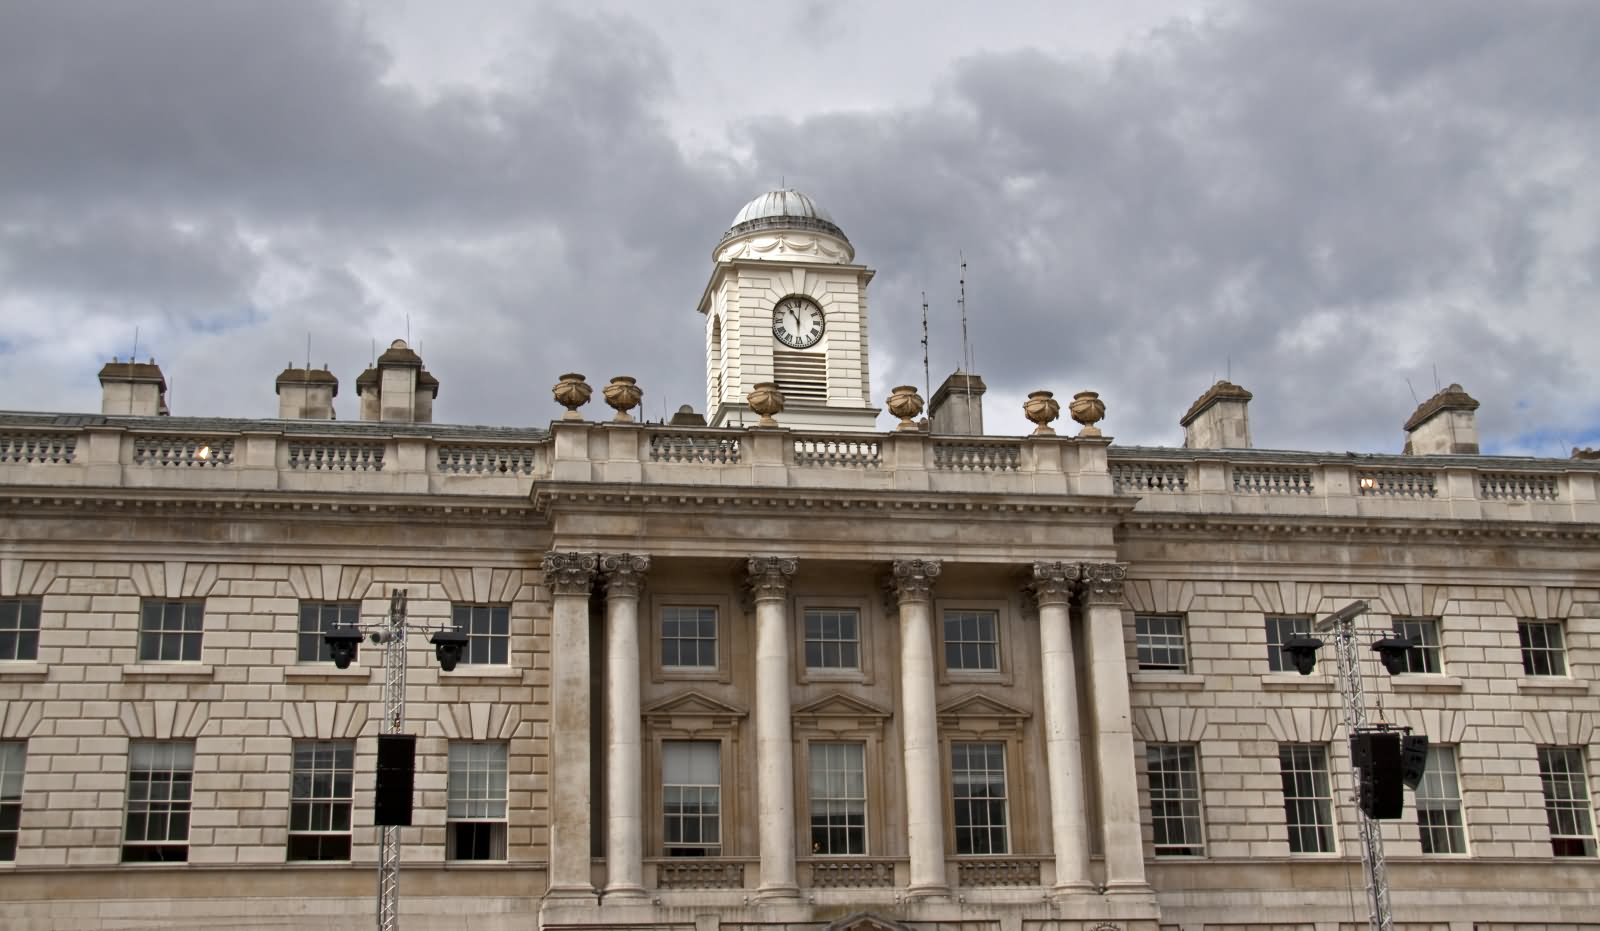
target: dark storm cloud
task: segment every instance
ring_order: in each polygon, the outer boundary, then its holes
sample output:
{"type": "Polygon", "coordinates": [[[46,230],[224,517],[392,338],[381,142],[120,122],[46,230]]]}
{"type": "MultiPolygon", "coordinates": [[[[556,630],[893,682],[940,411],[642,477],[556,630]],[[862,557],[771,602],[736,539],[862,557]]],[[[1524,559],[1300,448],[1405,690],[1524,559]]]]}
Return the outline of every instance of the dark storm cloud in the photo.
{"type": "MultiPolygon", "coordinates": [[[[866,113],[726,114],[749,158],[685,152],[661,114],[696,66],[632,21],[541,11],[511,30],[491,83],[417,89],[403,82],[355,9],[332,3],[7,4],[0,15],[0,340],[12,353],[55,354],[48,381],[0,365],[0,386],[23,407],[94,407],[92,372],[136,324],[180,383],[178,412],[271,414],[271,377],[313,337],[313,363],[329,362],[348,388],[373,351],[410,327],[430,369],[442,379],[441,420],[540,424],[553,414],[547,386],[562,371],[639,376],[648,417],[703,398],[701,320],[694,311],[714,241],[742,202],[783,175],[830,208],[877,276],[872,289],[874,375],[880,386],[920,380],[920,290],[933,302],[935,382],[961,355],[953,308],[959,254],[967,258],[974,355],[996,401],[1036,388],[1100,390],[1112,407],[1107,426],[1123,442],[1175,442],[1178,414],[1225,372],[1254,391],[1257,445],[1395,450],[1415,390],[1433,392],[1432,366],[1479,397],[1487,444],[1595,424],[1600,387],[1590,313],[1600,242],[1594,224],[1600,22],[1583,3],[1413,5],[1297,3],[1229,4],[1219,20],[1174,25],[1099,62],[1028,51],[977,55],[953,64],[930,103],[866,113]],[[63,354],[82,369],[60,375],[63,354]]],[[[1022,429],[1011,407],[989,413],[997,427],[1022,429]]],[[[817,16],[848,20],[848,8],[821,3],[817,16]]]]}

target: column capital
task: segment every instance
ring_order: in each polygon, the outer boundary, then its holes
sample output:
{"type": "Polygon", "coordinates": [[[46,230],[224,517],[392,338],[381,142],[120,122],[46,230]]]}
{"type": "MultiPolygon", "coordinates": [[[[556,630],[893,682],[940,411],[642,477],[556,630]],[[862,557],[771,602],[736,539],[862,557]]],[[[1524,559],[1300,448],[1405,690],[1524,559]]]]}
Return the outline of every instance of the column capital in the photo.
{"type": "Polygon", "coordinates": [[[1124,582],[1127,572],[1127,566],[1115,563],[1080,563],[1078,567],[1082,584],[1082,595],[1087,604],[1120,604],[1123,597],[1124,582]]]}
{"type": "Polygon", "coordinates": [[[541,565],[544,575],[544,582],[555,595],[586,595],[590,592],[597,570],[599,559],[596,553],[550,551],[544,555],[541,565]]]}
{"type": "Polygon", "coordinates": [[[1055,561],[1037,561],[1032,564],[1032,578],[1028,588],[1038,605],[1067,603],[1078,589],[1080,581],[1083,577],[1080,564],[1055,561]]]}
{"type": "Polygon", "coordinates": [[[790,580],[797,570],[798,560],[792,557],[763,556],[749,558],[747,567],[749,592],[754,601],[781,599],[786,598],[790,580]]]}
{"type": "Polygon", "coordinates": [[[645,573],[650,569],[650,557],[645,555],[622,553],[599,555],[599,570],[603,574],[608,596],[630,597],[637,598],[643,583],[645,573]]]}
{"type": "Polygon", "coordinates": [[[894,561],[892,572],[887,585],[890,597],[901,602],[930,602],[934,581],[942,571],[942,563],[938,560],[916,559],[903,559],[894,561]]]}

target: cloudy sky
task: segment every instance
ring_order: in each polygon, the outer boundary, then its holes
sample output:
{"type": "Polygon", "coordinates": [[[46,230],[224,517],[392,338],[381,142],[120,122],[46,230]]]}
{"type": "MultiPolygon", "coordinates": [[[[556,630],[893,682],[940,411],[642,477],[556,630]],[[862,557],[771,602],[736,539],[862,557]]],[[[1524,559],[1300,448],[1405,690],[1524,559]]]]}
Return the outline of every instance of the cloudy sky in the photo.
{"type": "Polygon", "coordinates": [[[133,348],[163,365],[176,414],[275,416],[274,377],[289,361],[328,364],[341,380],[340,415],[355,418],[354,379],[378,347],[407,332],[442,385],[436,420],[540,426],[558,413],[548,389],[560,372],[638,376],[650,418],[685,403],[704,408],[702,324],[695,310],[716,240],[747,199],[787,182],[826,206],[872,268],[873,390],[922,381],[919,292],[929,294],[935,384],[961,360],[956,300],[959,257],[965,257],[974,368],[987,379],[989,432],[1024,433],[1019,401],[1031,389],[1098,390],[1110,406],[1104,429],[1124,443],[1179,444],[1178,416],[1220,376],[1252,389],[1257,446],[1395,452],[1415,403],[1454,380],[1476,397],[1485,450],[1560,456],[1600,438],[1600,8],[1589,2],[1173,2],[1109,0],[968,3],[813,0],[782,4],[675,2],[64,2],[0,3],[0,409],[98,411],[98,365],[133,348]]]}

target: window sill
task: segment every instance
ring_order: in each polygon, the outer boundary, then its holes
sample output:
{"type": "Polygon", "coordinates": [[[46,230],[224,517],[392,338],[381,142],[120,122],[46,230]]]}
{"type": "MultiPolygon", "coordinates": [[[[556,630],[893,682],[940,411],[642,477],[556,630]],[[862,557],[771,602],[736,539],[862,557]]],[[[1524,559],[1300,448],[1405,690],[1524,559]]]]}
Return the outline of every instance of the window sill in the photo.
{"type": "Polygon", "coordinates": [[[213,676],[213,666],[205,663],[193,663],[174,662],[164,663],[127,664],[122,666],[123,679],[147,679],[169,681],[194,680],[210,680],[213,676]]]}
{"type": "Polygon", "coordinates": [[[450,671],[439,670],[440,681],[455,680],[498,679],[521,679],[524,669],[508,665],[463,664],[450,671]]]}
{"type": "Polygon", "coordinates": [[[1588,682],[1565,677],[1553,676],[1546,677],[1530,676],[1523,676],[1516,681],[1519,692],[1539,694],[1566,694],[1579,695],[1586,694],[1591,690],[1588,682]]]}
{"type": "Polygon", "coordinates": [[[1327,690],[1334,687],[1334,677],[1319,673],[1303,676],[1295,672],[1274,672],[1261,675],[1260,680],[1263,690],[1327,690]]]}
{"type": "Polygon", "coordinates": [[[1394,691],[1437,692],[1460,692],[1463,688],[1463,680],[1458,677],[1439,674],[1402,674],[1388,676],[1391,687],[1394,691]]]}
{"type": "Polygon", "coordinates": [[[41,681],[47,678],[49,667],[42,663],[31,661],[5,661],[0,663],[0,680],[27,681],[41,681]]]}
{"type": "Polygon", "coordinates": [[[369,680],[373,667],[365,667],[355,664],[345,669],[340,669],[331,663],[323,664],[307,664],[285,667],[283,671],[286,679],[340,679],[369,680]]]}
{"type": "Polygon", "coordinates": [[[1132,684],[1140,687],[1164,690],[1198,690],[1204,687],[1205,677],[1201,674],[1166,671],[1146,670],[1132,672],[1132,684]]]}

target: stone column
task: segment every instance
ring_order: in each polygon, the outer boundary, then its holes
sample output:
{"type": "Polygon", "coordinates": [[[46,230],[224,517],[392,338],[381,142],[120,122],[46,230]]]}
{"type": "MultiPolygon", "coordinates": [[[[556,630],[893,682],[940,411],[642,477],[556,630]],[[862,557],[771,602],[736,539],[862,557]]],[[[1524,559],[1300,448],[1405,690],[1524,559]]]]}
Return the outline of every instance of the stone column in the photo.
{"type": "Polygon", "coordinates": [[[608,554],[599,558],[606,585],[607,690],[606,717],[607,752],[606,768],[607,816],[607,880],[604,890],[606,900],[644,898],[642,863],[642,777],[639,637],[638,632],[638,600],[644,577],[651,563],[648,555],[608,554]]]}
{"type": "Polygon", "coordinates": [[[1054,891],[1059,894],[1093,890],[1089,869],[1090,846],[1084,783],[1084,762],[1080,738],[1078,694],[1068,605],[1080,574],[1078,565],[1036,561],[1033,566],[1032,593],[1037,602],[1041,653],[1044,718],[1053,847],[1056,862],[1054,891]]]}
{"type": "Polygon", "coordinates": [[[1096,737],[1095,749],[1099,763],[1099,789],[1107,892],[1148,892],[1144,869],[1122,608],[1125,567],[1113,563],[1080,564],[1096,737]]]}
{"type": "Polygon", "coordinates": [[[547,897],[594,899],[595,893],[591,880],[591,740],[589,611],[590,591],[598,563],[597,554],[550,552],[543,559],[544,582],[552,596],[550,708],[550,833],[547,897]]]}
{"type": "Polygon", "coordinates": [[[760,848],[760,880],[757,893],[764,898],[793,898],[799,895],[796,873],[796,847],[794,821],[793,755],[790,694],[791,664],[787,600],[789,580],[797,569],[796,559],[780,557],[752,557],[747,564],[756,617],[756,677],[755,722],[760,848]]]}
{"type": "Polygon", "coordinates": [[[891,592],[898,602],[901,646],[900,669],[901,711],[910,869],[908,895],[947,895],[943,822],[942,764],[939,749],[935,692],[935,667],[930,588],[942,569],[940,561],[909,559],[894,562],[891,592]]]}

